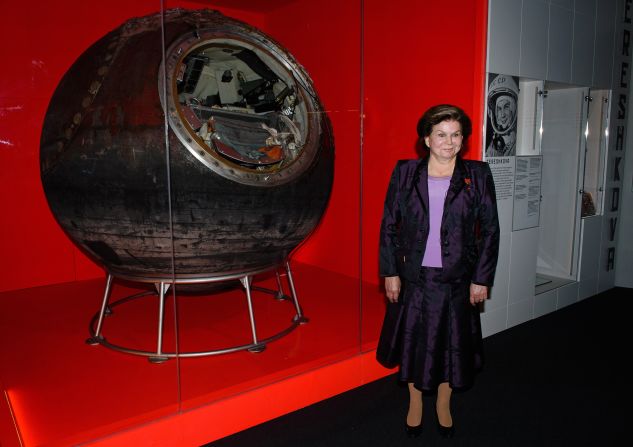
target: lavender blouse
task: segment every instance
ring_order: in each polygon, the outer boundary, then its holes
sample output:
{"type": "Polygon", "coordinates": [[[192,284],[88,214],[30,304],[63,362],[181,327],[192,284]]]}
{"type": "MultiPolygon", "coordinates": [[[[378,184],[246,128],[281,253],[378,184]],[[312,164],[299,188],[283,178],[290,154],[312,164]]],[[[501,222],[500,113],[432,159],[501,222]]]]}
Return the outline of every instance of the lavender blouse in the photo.
{"type": "Polygon", "coordinates": [[[445,200],[450,183],[451,177],[435,177],[428,175],[429,206],[429,221],[430,225],[426,248],[422,262],[422,266],[431,267],[442,267],[441,244],[440,231],[445,200]]]}

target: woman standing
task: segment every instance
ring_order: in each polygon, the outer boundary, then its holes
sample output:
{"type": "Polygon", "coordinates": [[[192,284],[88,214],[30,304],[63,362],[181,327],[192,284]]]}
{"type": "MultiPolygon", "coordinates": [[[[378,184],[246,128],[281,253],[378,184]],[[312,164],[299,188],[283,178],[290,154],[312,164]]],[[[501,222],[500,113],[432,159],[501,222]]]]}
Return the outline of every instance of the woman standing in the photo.
{"type": "Polygon", "coordinates": [[[459,153],[472,128],[470,119],[459,107],[444,104],[435,106],[426,111],[418,123],[417,132],[428,150],[428,157],[418,160],[398,160],[391,177],[386,197],[380,235],[380,275],[384,278],[388,307],[377,350],[377,361],[388,367],[399,366],[399,379],[408,383],[410,399],[405,428],[409,436],[418,436],[422,429],[422,392],[436,392],[437,427],[442,436],[451,437],[455,430],[450,408],[451,393],[455,389],[466,389],[473,384],[475,373],[482,365],[482,336],[478,304],[488,298],[496,267],[499,242],[499,228],[493,179],[487,163],[460,159],[459,153]]]}

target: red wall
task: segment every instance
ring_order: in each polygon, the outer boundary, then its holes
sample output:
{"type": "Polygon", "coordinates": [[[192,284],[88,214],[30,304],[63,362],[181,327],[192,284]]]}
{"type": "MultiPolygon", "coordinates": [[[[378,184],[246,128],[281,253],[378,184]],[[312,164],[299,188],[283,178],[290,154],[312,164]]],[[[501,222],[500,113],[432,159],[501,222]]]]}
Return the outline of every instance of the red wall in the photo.
{"type": "MultiPolygon", "coordinates": [[[[0,221],[0,291],[18,289],[103,276],[103,271],[80,252],[62,231],[50,211],[43,192],[39,171],[39,138],[48,103],[61,77],[79,55],[95,41],[130,18],[158,12],[161,5],[159,0],[89,2],[78,0],[66,0],[62,2],[6,2],[0,22],[0,37],[4,70],[0,82],[0,202],[3,212],[0,221]]],[[[254,11],[236,11],[226,8],[216,8],[259,27],[263,24],[263,15],[254,11]]],[[[210,2],[166,2],[166,8],[179,6],[195,8],[208,7],[210,2]]]]}
{"type": "MultiPolygon", "coordinates": [[[[247,0],[220,0],[215,2],[193,1],[165,1],[165,7],[213,7],[262,29],[291,51],[310,74],[334,126],[336,153],[335,180],[330,205],[318,230],[296,253],[295,259],[355,277],[359,276],[359,255],[362,243],[363,279],[377,283],[377,236],[385,189],[391,169],[398,158],[414,158],[415,124],[425,108],[437,102],[455,102],[471,113],[475,129],[469,155],[478,159],[481,135],[484,62],[486,0],[458,0],[451,2],[405,2],[397,8],[378,0],[279,1],[270,6],[247,0]]],[[[82,255],[60,229],[49,210],[39,177],[39,136],[48,101],[65,71],[88,46],[129,18],[159,11],[160,0],[93,2],[68,0],[61,2],[11,2],[4,6],[0,29],[4,69],[0,84],[0,200],[3,212],[0,221],[0,291],[85,279],[103,275],[102,270],[82,255]]]]}
{"type": "Polygon", "coordinates": [[[363,162],[362,239],[363,281],[378,282],[378,238],[384,198],[391,171],[398,159],[416,158],[416,127],[418,119],[427,108],[438,103],[451,103],[461,106],[473,119],[473,132],[464,157],[480,159],[483,118],[483,105],[487,0],[421,1],[408,1],[406,7],[391,7],[380,0],[365,0],[364,5],[364,113],[363,162]]]}
{"type": "Polygon", "coordinates": [[[335,179],[328,208],[318,228],[296,254],[295,259],[354,277],[359,277],[360,161],[360,148],[361,16],[361,0],[324,0],[320,1],[298,1],[290,3],[267,16],[267,32],[281,42],[309,72],[333,126],[335,146],[335,179]]]}

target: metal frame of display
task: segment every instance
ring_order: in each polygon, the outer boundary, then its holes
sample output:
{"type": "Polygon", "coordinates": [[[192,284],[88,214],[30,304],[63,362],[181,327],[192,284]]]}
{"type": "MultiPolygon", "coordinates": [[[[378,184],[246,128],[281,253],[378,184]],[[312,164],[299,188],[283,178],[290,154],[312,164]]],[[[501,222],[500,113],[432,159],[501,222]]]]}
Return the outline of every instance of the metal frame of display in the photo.
{"type": "Polygon", "coordinates": [[[245,272],[212,276],[179,277],[164,279],[131,277],[107,272],[105,289],[100,311],[94,315],[90,322],[89,329],[91,335],[85,342],[91,345],[100,345],[119,352],[148,357],[149,362],[160,363],[172,358],[198,357],[223,354],[245,350],[255,353],[261,352],[266,348],[266,344],[285,336],[299,325],[307,323],[308,319],[303,314],[297,296],[290,266],[288,260],[282,264],[245,272]],[[163,326],[165,297],[170,286],[176,284],[197,284],[218,283],[239,280],[244,288],[246,294],[252,337],[252,343],[224,348],[205,351],[185,352],[163,352],[163,326]],[[112,308],[148,295],[157,295],[159,299],[157,346],[156,351],[145,351],[122,346],[108,342],[103,334],[103,325],[105,317],[112,314],[112,308]],[[264,339],[258,339],[252,300],[252,291],[259,291],[274,295],[277,300],[287,300],[292,298],[296,313],[291,320],[291,325],[279,332],[264,339]],[[114,278],[135,282],[155,284],[156,292],[147,291],[127,296],[110,304],[109,301],[114,278]],[[255,276],[271,271],[275,272],[278,289],[276,290],[251,285],[255,276]],[[280,276],[282,266],[285,271],[291,295],[290,297],[284,294],[280,276]]]}

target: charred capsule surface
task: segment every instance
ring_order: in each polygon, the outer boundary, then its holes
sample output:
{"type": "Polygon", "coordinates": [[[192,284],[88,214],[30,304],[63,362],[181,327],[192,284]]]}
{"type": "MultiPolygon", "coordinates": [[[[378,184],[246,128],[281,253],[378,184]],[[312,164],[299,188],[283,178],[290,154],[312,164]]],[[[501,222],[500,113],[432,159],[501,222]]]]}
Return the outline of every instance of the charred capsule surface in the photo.
{"type": "Polygon", "coordinates": [[[41,137],[41,177],[51,211],[72,240],[114,275],[150,278],[220,275],[262,268],[282,262],[316,227],[326,207],[332,186],[334,147],[330,124],[307,72],[285,49],[255,28],[212,10],[177,10],[155,15],[132,19],[96,42],[78,58],[62,79],[49,104],[41,137]]]}

